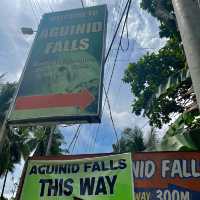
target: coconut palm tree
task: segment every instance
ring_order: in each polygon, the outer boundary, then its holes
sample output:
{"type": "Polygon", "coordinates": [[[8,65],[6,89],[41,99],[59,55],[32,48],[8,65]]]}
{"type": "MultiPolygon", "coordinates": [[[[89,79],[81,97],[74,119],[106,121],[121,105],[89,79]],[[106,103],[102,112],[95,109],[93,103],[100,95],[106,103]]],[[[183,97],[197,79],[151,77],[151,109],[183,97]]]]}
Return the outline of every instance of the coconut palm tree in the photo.
{"type": "MultiPolygon", "coordinates": [[[[27,159],[31,152],[35,151],[35,155],[45,155],[46,150],[49,137],[50,133],[50,127],[44,127],[40,126],[42,127],[38,127],[32,128],[34,127],[16,128],[8,129],[6,135],[2,149],[4,150],[0,154],[0,177],[4,175],[4,179],[3,188],[1,194],[1,198],[3,198],[3,194],[8,173],[13,171],[15,164],[20,162],[21,159],[27,159]]],[[[7,111],[11,102],[11,100],[15,90],[15,83],[7,83],[2,86],[0,93],[0,129],[2,125],[7,111]]],[[[61,154],[62,150],[61,145],[63,141],[63,136],[57,129],[52,136],[52,144],[50,150],[50,154],[55,155],[61,154]]],[[[0,75],[0,82],[3,76],[0,75]]]]}

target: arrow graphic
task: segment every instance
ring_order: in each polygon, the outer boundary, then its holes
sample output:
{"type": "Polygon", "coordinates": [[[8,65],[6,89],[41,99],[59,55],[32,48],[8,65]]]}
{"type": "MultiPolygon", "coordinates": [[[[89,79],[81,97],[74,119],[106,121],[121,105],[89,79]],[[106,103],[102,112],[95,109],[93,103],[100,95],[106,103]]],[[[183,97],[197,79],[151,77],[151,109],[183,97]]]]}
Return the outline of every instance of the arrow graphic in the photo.
{"type": "Polygon", "coordinates": [[[15,107],[16,110],[31,109],[49,108],[58,107],[79,107],[80,109],[84,109],[90,105],[95,99],[95,97],[86,89],[85,89],[78,93],[54,94],[48,95],[43,96],[41,95],[35,96],[31,96],[17,97],[15,107]]]}

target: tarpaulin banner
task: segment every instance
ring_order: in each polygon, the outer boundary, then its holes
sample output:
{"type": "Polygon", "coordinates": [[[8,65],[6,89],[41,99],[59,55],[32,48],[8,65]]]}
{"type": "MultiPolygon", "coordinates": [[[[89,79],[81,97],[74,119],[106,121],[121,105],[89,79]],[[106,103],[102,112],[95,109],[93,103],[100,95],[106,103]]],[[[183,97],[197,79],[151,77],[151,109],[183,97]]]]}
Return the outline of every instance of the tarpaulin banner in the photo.
{"type": "Polygon", "coordinates": [[[90,122],[99,122],[101,117],[102,88],[103,80],[103,71],[105,47],[106,35],[107,13],[107,9],[106,5],[102,5],[92,7],[63,11],[55,12],[44,14],[39,25],[34,42],[27,60],[24,71],[22,75],[14,106],[8,120],[10,124],[28,124],[51,122],[58,123],[67,122],[71,123],[90,122]]]}
{"type": "Polygon", "coordinates": [[[150,153],[137,153],[133,155],[133,171],[135,191],[135,199],[138,200],[199,200],[200,198],[200,152],[155,152],[150,153]]]}
{"type": "Polygon", "coordinates": [[[133,191],[132,164],[131,155],[132,154],[127,153],[121,154],[88,158],[76,159],[68,159],[67,155],[59,159],[59,157],[53,159],[49,158],[31,159],[27,162],[22,183],[21,184],[20,194],[18,195],[17,199],[24,200],[34,200],[43,199],[60,200],[64,199],[75,200],[134,200],[133,191]]]}

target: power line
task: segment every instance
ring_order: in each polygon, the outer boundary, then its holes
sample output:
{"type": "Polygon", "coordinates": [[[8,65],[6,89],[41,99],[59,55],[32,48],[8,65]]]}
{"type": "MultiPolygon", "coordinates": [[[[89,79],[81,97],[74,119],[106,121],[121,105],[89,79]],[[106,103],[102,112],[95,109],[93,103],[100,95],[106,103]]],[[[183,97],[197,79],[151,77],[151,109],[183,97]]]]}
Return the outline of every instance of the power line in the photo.
{"type": "Polygon", "coordinates": [[[128,27],[128,18],[126,21],[126,26],[125,24],[126,30],[126,34],[127,42],[127,46],[125,49],[122,45],[122,43],[120,43],[120,47],[123,52],[128,51],[130,43],[129,39],[129,35],[128,30],[129,32],[128,27]]]}
{"type": "Polygon", "coordinates": [[[54,12],[54,10],[50,2],[50,0],[47,1],[47,2],[49,9],[50,7],[51,12],[54,12]]]}
{"type": "Polygon", "coordinates": [[[104,92],[106,97],[109,110],[110,118],[112,123],[113,129],[115,134],[119,149],[119,153],[120,151],[120,145],[118,136],[115,125],[112,114],[111,107],[109,100],[108,95],[106,91],[105,87],[103,84],[104,92]]]}
{"type": "Polygon", "coordinates": [[[129,4],[131,0],[127,0],[127,2],[122,14],[119,22],[117,26],[117,28],[115,32],[112,40],[107,53],[105,58],[104,63],[105,64],[107,60],[111,50],[114,42],[117,34],[122,20],[126,11],[127,7],[129,4]]]}
{"type": "Polygon", "coordinates": [[[35,6],[35,11],[36,13],[39,17],[37,18],[40,18],[41,13],[40,12],[37,6],[35,1],[33,0],[32,1],[30,0],[33,4],[34,8],[35,6]]]}
{"type": "Polygon", "coordinates": [[[81,0],[82,7],[84,8],[84,5],[83,0],[81,0]]]}
{"type": "Polygon", "coordinates": [[[39,19],[37,15],[35,9],[34,11],[33,5],[31,0],[27,0],[27,1],[30,5],[34,18],[35,16],[36,24],[40,23],[39,22],[39,19]]]}
{"type": "Polygon", "coordinates": [[[200,9],[200,0],[197,0],[199,9],[200,9]]]}
{"type": "MultiPolygon", "coordinates": [[[[120,21],[120,18],[126,3],[125,0],[121,1],[116,1],[114,6],[113,11],[109,13],[112,13],[112,15],[109,15],[109,20],[111,21],[110,25],[111,23],[111,31],[107,30],[110,32],[110,40],[106,43],[110,44],[112,40],[112,36],[113,36],[116,29],[119,21],[120,21]]],[[[109,74],[109,71],[110,67],[107,67],[105,73],[105,74],[109,74]]],[[[106,62],[107,62],[107,66],[109,61],[110,61],[110,57],[109,57],[106,62]]],[[[110,51],[110,56],[112,52],[112,48],[110,51]]],[[[111,8],[108,7],[109,11],[111,8]]]]}
{"type": "Polygon", "coordinates": [[[76,132],[69,145],[67,149],[69,151],[77,136],[81,125],[80,124],[77,128],[76,132]]]}
{"type": "MultiPolygon", "coordinates": [[[[110,78],[107,90],[106,89],[104,85],[103,85],[105,93],[105,97],[106,97],[103,105],[102,114],[103,114],[106,102],[107,101],[109,109],[109,112],[113,127],[116,137],[117,138],[118,138],[112,115],[111,108],[108,97],[108,95],[111,83],[114,72],[115,67],[116,65],[118,54],[119,54],[120,46],[122,39],[123,34],[126,23],[130,8],[132,0],[127,0],[127,1],[126,5],[124,9],[121,17],[116,30],[115,32],[109,48],[109,49],[105,58],[104,64],[105,64],[107,60],[109,55],[112,48],[112,46],[114,42],[118,31],[123,18],[125,13],[126,12],[125,20],[123,25],[122,32],[120,38],[120,40],[118,46],[116,55],[110,78]],[[127,8],[128,6],[128,10],[127,8]],[[127,12],[125,11],[127,10],[127,12]]],[[[100,123],[97,128],[95,133],[94,144],[95,146],[97,135],[100,127],[100,123]]]]}
{"type": "Polygon", "coordinates": [[[74,149],[80,135],[81,126],[78,127],[80,128],[76,130],[78,130],[77,133],[76,139],[75,139],[73,147],[71,152],[73,153],[74,149]]]}
{"type": "Polygon", "coordinates": [[[43,10],[41,6],[40,5],[39,1],[37,0],[35,0],[35,5],[36,3],[38,7],[41,12],[42,14],[43,12],[43,10]]]}
{"type": "MultiPolygon", "coordinates": [[[[125,21],[123,25],[122,31],[119,42],[115,58],[111,74],[110,79],[108,85],[108,87],[106,91],[107,95],[109,92],[109,91],[111,84],[114,72],[116,65],[119,52],[121,44],[124,31],[126,25],[126,21],[128,17],[129,12],[131,3],[131,0],[127,1],[129,2],[127,12],[125,17],[125,21]]],[[[104,110],[105,104],[106,99],[105,99],[103,107],[103,111],[104,110]]]]}
{"type": "MultiPolygon", "coordinates": [[[[114,42],[118,31],[122,20],[123,18],[128,5],[129,0],[127,0],[126,4],[123,11],[119,21],[118,24],[116,22],[115,26],[112,27],[117,27],[115,31],[112,39],[110,43],[109,49],[108,49],[104,62],[104,66],[105,64],[106,63],[108,58],[114,42]]],[[[93,148],[94,149],[97,137],[97,134],[99,130],[100,126],[100,125],[99,123],[95,132],[94,137],[91,137],[91,141],[90,143],[89,150],[90,152],[93,148]],[[92,143],[92,138],[94,138],[94,140],[92,143]]],[[[103,105],[103,109],[102,114],[103,116],[104,107],[103,105]]],[[[121,6],[118,7],[121,8],[121,6]]],[[[105,101],[104,104],[105,106],[105,101]]],[[[122,5],[121,3],[120,5],[122,5]]],[[[123,1],[124,3],[124,0],[123,1]]]]}

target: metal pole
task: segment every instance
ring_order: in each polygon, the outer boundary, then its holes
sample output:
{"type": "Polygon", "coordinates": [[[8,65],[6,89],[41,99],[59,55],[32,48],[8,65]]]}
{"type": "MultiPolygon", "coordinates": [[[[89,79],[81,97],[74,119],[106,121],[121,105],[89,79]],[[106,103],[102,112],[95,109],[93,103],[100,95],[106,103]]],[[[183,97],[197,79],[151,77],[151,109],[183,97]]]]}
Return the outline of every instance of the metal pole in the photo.
{"type": "Polygon", "coordinates": [[[49,139],[48,137],[48,142],[46,152],[45,156],[46,155],[47,157],[50,153],[51,146],[52,144],[53,135],[56,128],[56,126],[52,126],[50,132],[49,139]]]}
{"type": "Polygon", "coordinates": [[[193,84],[194,91],[196,95],[197,101],[199,107],[200,109],[200,9],[198,4],[198,0],[172,0],[172,1],[176,16],[184,47],[189,68],[193,84]]]}

